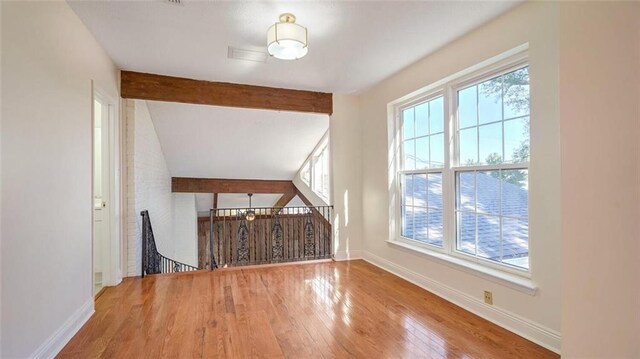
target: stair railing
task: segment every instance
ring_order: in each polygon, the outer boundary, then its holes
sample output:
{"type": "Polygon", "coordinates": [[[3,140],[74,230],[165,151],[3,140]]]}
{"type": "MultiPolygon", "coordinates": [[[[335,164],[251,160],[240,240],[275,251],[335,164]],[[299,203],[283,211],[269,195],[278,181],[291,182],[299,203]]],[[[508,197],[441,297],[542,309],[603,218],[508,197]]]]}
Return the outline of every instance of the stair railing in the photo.
{"type": "Polygon", "coordinates": [[[265,264],[323,259],[331,258],[332,252],[332,206],[321,206],[313,207],[301,206],[303,207],[228,208],[214,209],[210,211],[209,253],[211,260],[212,268],[217,267],[265,264]],[[248,211],[254,211],[254,220],[249,220],[248,211]]]}
{"type": "Polygon", "coordinates": [[[141,212],[142,220],[142,269],[141,273],[142,277],[149,274],[172,273],[194,271],[198,270],[198,268],[175,260],[167,257],[158,252],[148,211],[145,210],[141,212]]]}

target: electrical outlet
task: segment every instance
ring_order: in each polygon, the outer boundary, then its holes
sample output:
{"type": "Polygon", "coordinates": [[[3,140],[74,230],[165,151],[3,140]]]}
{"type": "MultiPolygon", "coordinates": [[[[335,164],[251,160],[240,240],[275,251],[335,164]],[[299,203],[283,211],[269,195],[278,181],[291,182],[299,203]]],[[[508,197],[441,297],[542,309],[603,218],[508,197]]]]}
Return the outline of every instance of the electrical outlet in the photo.
{"type": "Polygon", "coordinates": [[[484,301],[486,304],[493,305],[493,299],[492,292],[488,291],[484,291],[484,301]]]}

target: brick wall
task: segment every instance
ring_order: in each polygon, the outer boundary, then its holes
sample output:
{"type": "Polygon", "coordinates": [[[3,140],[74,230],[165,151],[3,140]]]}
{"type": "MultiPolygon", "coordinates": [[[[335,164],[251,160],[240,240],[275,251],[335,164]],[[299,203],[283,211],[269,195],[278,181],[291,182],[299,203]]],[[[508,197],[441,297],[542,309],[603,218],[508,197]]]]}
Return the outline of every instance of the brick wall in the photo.
{"type": "Polygon", "coordinates": [[[171,191],[171,175],[168,168],[152,121],[145,101],[126,100],[127,128],[127,138],[128,200],[128,241],[127,271],[129,276],[140,275],[141,267],[141,221],[140,212],[148,209],[154,233],[159,252],[168,257],[172,257],[176,254],[172,238],[173,206],[173,199],[171,191]]]}

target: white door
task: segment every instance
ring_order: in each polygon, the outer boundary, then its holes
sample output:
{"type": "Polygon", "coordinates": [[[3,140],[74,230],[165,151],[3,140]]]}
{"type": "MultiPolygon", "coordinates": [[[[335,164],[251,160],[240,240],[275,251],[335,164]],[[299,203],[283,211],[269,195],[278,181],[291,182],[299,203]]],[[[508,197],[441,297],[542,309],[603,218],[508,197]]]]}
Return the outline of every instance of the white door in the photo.
{"type": "Polygon", "coordinates": [[[94,237],[93,250],[94,294],[96,294],[109,282],[110,262],[110,241],[111,235],[109,199],[110,197],[110,143],[110,126],[109,105],[98,97],[94,97],[94,203],[94,237]]]}

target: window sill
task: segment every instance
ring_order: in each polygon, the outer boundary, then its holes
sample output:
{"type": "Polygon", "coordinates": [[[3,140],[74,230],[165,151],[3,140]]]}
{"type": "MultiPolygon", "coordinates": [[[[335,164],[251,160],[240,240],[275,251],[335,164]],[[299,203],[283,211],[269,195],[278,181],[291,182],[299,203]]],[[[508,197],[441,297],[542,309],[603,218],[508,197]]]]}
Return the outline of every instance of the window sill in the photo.
{"type": "Polygon", "coordinates": [[[459,258],[418,246],[399,241],[387,240],[389,244],[421,254],[454,268],[497,283],[503,285],[532,296],[536,294],[538,287],[531,279],[522,277],[518,275],[491,268],[459,258]]]}

